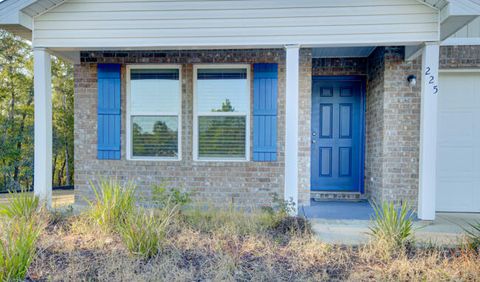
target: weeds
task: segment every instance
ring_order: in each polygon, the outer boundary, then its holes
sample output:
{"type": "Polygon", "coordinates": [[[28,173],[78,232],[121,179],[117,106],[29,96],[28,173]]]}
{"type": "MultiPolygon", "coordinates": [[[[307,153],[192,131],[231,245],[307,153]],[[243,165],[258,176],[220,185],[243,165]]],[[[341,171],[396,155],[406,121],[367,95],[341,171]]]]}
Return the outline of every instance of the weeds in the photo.
{"type": "Polygon", "coordinates": [[[272,201],[273,205],[268,207],[263,207],[262,210],[265,214],[265,216],[261,217],[262,221],[262,224],[275,233],[279,234],[283,234],[288,236],[295,235],[312,235],[311,225],[305,218],[298,216],[293,216],[295,209],[295,203],[281,199],[275,194],[272,201]]]}
{"type": "Polygon", "coordinates": [[[235,234],[240,235],[254,234],[261,231],[264,226],[260,223],[265,220],[265,214],[253,211],[247,212],[241,209],[237,209],[233,207],[225,208],[209,206],[205,207],[193,207],[184,211],[184,219],[187,225],[202,232],[209,233],[235,234]]]}
{"type": "Polygon", "coordinates": [[[101,179],[96,186],[92,181],[91,186],[95,196],[95,201],[88,201],[90,208],[88,212],[89,217],[104,230],[113,230],[119,225],[123,224],[125,220],[134,210],[136,201],[135,196],[136,187],[131,181],[124,185],[120,184],[117,180],[113,179],[107,180],[101,179]]]}
{"type": "Polygon", "coordinates": [[[371,235],[375,240],[383,245],[387,250],[396,250],[399,248],[404,247],[413,241],[413,222],[411,216],[411,212],[408,208],[406,203],[403,203],[399,210],[396,209],[393,203],[384,203],[381,205],[374,204],[373,206],[375,213],[375,217],[372,221],[372,225],[370,228],[371,235]]]}
{"type": "Polygon", "coordinates": [[[32,193],[25,191],[19,193],[15,192],[10,192],[9,197],[7,204],[0,206],[0,215],[3,215],[9,218],[21,218],[30,219],[37,211],[39,207],[39,199],[32,193]]]}

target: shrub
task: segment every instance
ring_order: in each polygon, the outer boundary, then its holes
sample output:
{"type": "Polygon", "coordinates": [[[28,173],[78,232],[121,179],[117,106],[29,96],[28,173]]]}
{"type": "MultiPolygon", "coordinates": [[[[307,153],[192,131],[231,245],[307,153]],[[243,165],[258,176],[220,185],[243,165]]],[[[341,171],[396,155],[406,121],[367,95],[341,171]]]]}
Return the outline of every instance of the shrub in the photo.
{"type": "Polygon", "coordinates": [[[306,218],[298,216],[289,216],[275,222],[275,225],[271,227],[271,229],[275,235],[289,236],[294,235],[300,235],[300,236],[304,235],[308,236],[314,234],[310,222],[306,218]]]}
{"type": "Polygon", "coordinates": [[[131,182],[129,182],[124,185],[120,184],[117,180],[113,179],[106,180],[102,178],[97,184],[91,183],[91,186],[95,196],[94,201],[88,201],[90,208],[88,215],[93,221],[105,230],[111,230],[123,223],[128,216],[134,211],[135,205],[135,196],[136,186],[131,182]]]}
{"type": "Polygon", "coordinates": [[[467,245],[470,249],[479,251],[480,249],[480,221],[477,221],[477,222],[469,224],[469,228],[464,228],[467,238],[467,245]]]}
{"type": "Polygon", "coordinates": [[[37,212],[39,205],[39,199],[33,194],[26,191],[21,191],[20,193],[14,192],[10,193],[8,200],[8,202],[0,207],[0,214],[5,216],[9,218],[21,218],[30,219],[37,212]]]}
{"type": "Polygon", "coordinates": [[[28,220],[24,218],[16,218],[14,219],[4,221],[2,231],[0,235],[0,281],[17,281],[24,280],[29,267],[34,258],[36,249],[35,245],[43,227],[37,220],[28,220]]]}
{"type": "Polygon", "coordinates": [[[131,213],[127,216],[124,224],[120,225],[118,229],[123,241],[131,253],[148,259],[154,256],[162,245],[166,236],[168,226],[176,211],[176,206],[172,206],[168,205],[162,209],[148,210],[140,209],[133,213],[131,213]]]}
{"type": "Polygon", "coordinates": [[[371,236],[378,242],[385,243],[388,249],[397,249],[400,247],[404,247],[413,240],[413,222],[411,217],[412,213],[408,208],[406,203],[403,203],[399,210],[396,209],[393,203],[384,203],[381,205],[374,204],[375,217],[372,221],[372,226],[370,226],[371,236]]]}

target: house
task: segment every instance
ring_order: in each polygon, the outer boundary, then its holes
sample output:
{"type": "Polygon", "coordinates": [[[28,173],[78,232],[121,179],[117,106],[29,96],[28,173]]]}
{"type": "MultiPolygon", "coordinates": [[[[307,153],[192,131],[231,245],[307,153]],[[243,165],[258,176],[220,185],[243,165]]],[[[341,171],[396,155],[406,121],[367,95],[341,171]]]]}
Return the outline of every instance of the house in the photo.
{"type": "Polygon", "coordinates": [[[222,204],[261,205],[268,204],[275,193],[300,205],[308,205],[311,198],[367,198],[377,201],[409,202],[417,207],[419,219],[433,220],[437,211],[480,212],[480,125],[480,47],[471,44],[478,39],[480,0],[198,0],[103,1],[91,0],[6,0],[0,3],[0,27],[31,40],[34,51],[35,127],[35,193],[48,203],[51,197],[52,124],[50,54],[65,58],[75,63],[75,181],[77,198],[90,195],[88,181],[100,176],[134,179],[142,189],[161,183],[191,191],[201,200],[222,204]],[[477,34],[465,39],[470,30],[476,30],[477,34]]]}

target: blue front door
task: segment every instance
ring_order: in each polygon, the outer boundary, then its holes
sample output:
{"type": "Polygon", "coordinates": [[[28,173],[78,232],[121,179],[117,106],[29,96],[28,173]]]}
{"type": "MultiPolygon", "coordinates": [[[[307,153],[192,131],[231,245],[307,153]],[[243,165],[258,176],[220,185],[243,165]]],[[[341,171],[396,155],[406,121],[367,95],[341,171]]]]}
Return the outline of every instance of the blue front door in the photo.
{"type": "Polygon", "coordinates": [[[364,85],[363,79],[356,77],[313,77],[312,88],[311,159],[311,190],[320,191],[363,192],[363,151],[364,97],[363,93],[364,85]]]}

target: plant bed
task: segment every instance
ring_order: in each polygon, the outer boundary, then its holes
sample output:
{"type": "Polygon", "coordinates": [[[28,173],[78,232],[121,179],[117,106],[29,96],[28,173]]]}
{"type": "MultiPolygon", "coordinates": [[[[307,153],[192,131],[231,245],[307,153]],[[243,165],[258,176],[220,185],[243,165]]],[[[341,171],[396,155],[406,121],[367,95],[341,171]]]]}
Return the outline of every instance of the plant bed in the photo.
{"type": "MultiPolygon", "coordinates": [[[[281,236],[269,229],[247,232],[240,235],[227,229],[201,230],[183,220],[172,223],[177,226],[167,235],[165,244],[155,256],[147,259],[130,253],[118,234],[91,229],[81,217],[68,217],[47,228],[38,243],[37,255],[29,270],[27,278],[33,281],[171,281],[239,281],[251,280],[290,281],[346,280],[359,281],[383,280],[406,281],[418,280],[435,281],[474,281],[480,277],[480,258],[476,252],[461,248],[453,249],[440,249],[432,248],[400,251],[387,258],[382,257],[383,247],[374,243],[368,245],[349,247],[325,244],[310,234],[289,234],[281,236]]],[[[244,221],[243,215],[237,222],[244,221]]]]}
{"type": "MultiPolygon", "coordinates": [[[[45,223],[35,243],[36,249],[28,251],[29,259],[24,273],[26,281],[327,281],[477,281],[480,276],[480,257],[477,251],[466,244],[450,249],[434,247],[420,248],[410,242],[408,235],[409,228],[402,219],[385,220],[386,216],[372,228],[377,232],[380,225],[394,233],[374,232],[371,243],[352,247],[326,244],[314,235],[306,219],[288,216],[288,209],[278,208],[245,211],[233,208],[197,208],[193,202],[189,208],[182,208],[188,201],[164,197],[151,209],[137,208],[131,200],[133,186],[120,187],[117,183],[105,182],[96,188],[98,197],[84,213],[77,215],[43,212],[31,218],[45,223]],[[407,228],[398,229],[408,240],[394,240],[395,244],[388,243],[384,238],[396,233],[395,225],[407,228]]],[[[13,219],[31,217],[32,213],[14,212],[0,218],[1,227],[13,219]]],[[[384,207],[383,214],[393,213],[393,208],[384,207]]],[[[35,202],[29,200],[17,202],[22,205],[35,202]]],[[[3,244],[6,237],[0,234],[3,244]]]]}

